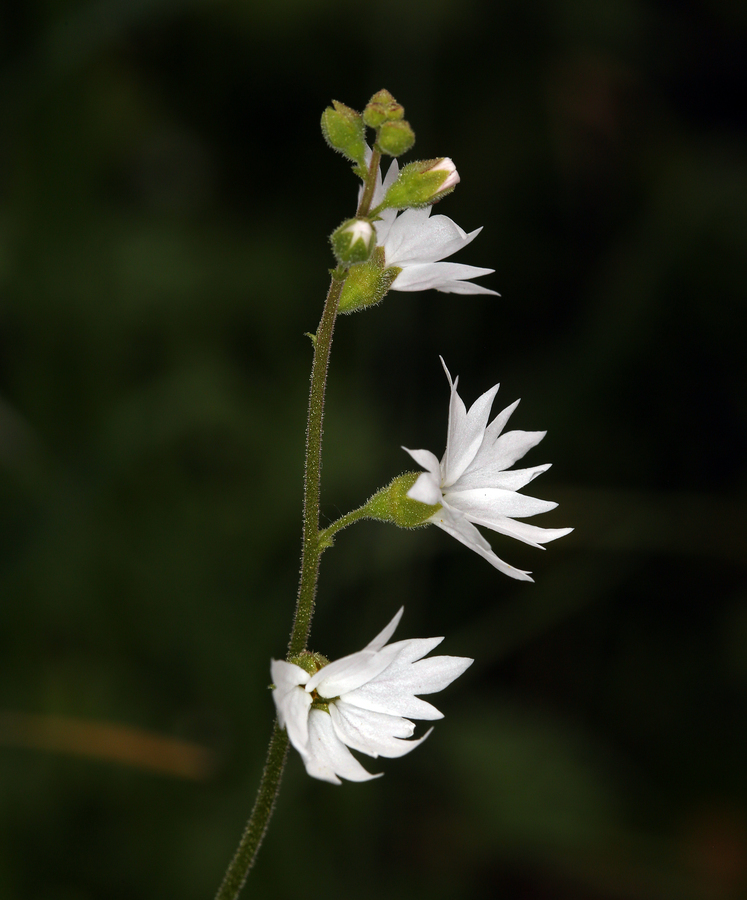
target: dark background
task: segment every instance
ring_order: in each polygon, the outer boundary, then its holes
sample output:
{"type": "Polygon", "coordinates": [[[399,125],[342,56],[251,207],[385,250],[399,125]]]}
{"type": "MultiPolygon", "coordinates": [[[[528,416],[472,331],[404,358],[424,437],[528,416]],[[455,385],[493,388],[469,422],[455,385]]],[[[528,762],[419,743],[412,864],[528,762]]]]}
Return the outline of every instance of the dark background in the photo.
{"type": "Polygon", "coordinates": [[[561,503],[537,524],[577,528],[544,552],[492,535],[499,556],[535,573],[536,585],[513,583],[435,528],[408,533],[370,522],[342,534],[324,561],[312,646],[333,657],[359,649],[405,604],[400,637],[446,634],[443,652],[476,658],[470,672],[435,700],[446,715],[424,747],[400,761],[367,761],[382,780],[337,788],[309,779],[293,754],[273,823],[246,895],[564,900],[719,900],[747,897],[747,597],[745,593],[745,400],[744,263],[747,228],[745,6],[736,0],[680,3],[651,0],[435,0],[431,2],[106,0],[91,3],[30,0],[0,10],[0,898],[74,900],[213,896],[251,807],[272,722],[268,660],[285,652],[298,570],[304,422],[310,349],[332,262],[325,236],[354,210],[356,179],[321,140],[318,117],[333,97],[359,109],[382,86],[402,102],[419,139],[410,158],[454,157],[463,181],[438,211],[484,233],[456,260],[497,269],[483,281],[503,297],[391,293],[381,307],[339,321],[330,377],[323,489],[324,521],[345,512],[411,464],[399,445],[443,451],[448,391],[437,356],[443,353],[468,403],[500,379],[497,409],[522,396],[513,427],[549,430],[526,464],[555,463],[529,492],[561,503]]]}

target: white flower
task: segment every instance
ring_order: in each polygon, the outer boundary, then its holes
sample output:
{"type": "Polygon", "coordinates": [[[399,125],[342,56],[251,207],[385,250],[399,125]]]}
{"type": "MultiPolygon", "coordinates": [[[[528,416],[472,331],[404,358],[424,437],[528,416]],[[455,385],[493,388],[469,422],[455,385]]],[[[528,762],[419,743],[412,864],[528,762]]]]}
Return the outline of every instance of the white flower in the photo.
{"type": "Polygon", "coordinates": [[[369,773],[350,752],[349,747],[373,757],[398,757],[410,752],[430,734],[430,730],[418,740],[409,740],[416,726],[406,717],[428,720],[443,718],[437,709],[416,695],[434,693],[445,688],[471,665],[472,659],[444,656],[421,659],[441,642],[443,638],[405,640],[387,645],[403,613],[401,608],[384,630],[361,651],[327,664],[313,674],[291,662],[272,660],[271,671],[274,685],[273,696],[280,726],[286,728],[291,742],[301,755],[307,771],[313,777],[337,784],[341,783],[338,776],[353,781],[363,781],[378,777],[369,773]]]}
{"type": "Polygon", "coordinates": [[[550,467],[550,463],[525,469],[508,470],[545,436],[546,432],[512,431],[502,434],[505,425],[518,404],[518,400],[505,409],[488,425],[490,410],[499,385],[493,387],[477,399],[468,412],[457,392],[458,379],[453,381],[442,359],[451,390],[446,451],[440,463],[434,454],[427,450],[406,450],[424,470],[406,496],[412,499],[440,507],[429,520],[486,559],[499,570],[516,579],[533,581],[528,572],[517,569],[498,558],[475,525],[480,525],[542,549],[541,545],[570,533],[573,528],[544,528],[517,521],[556,508],[556,503],[526,496],[517,492],[550,467]]]}
{"type": "MultiPolygon", "coordinates": [[[[497,292],[471,282],[466,279],[494,273],[492,269],[441,261],[469,244],[483,229],[479,228],[468,234],[449,218],[442,215],[431,216],[431,206],[420,209],[406,209],[398,215],[395,209],[384,209],[375,223],[378,247],[384,248],[386,268],[396,267],[402,269],[389,289],[400,291],[416,291],[433,289],[444,292],[463,294],[492,294],[498,296],[497,292]]],[[[382,183],[380,170],[372,202],[372,209],[382,203],[387,189],[398,179],[399,167],[396,158],[391,164],[382,183]]],[[[459,178],[452,161],[446,159],[439,165],[451,173],[447,180],[450,188],[459,178]]]]}

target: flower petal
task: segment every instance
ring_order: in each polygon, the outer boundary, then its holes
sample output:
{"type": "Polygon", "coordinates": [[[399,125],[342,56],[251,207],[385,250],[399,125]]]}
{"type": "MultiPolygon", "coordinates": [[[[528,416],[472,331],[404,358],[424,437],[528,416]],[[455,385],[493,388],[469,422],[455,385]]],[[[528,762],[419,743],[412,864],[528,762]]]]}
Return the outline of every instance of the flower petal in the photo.
{"type": "Polygon", "coordinates": [[[453,510],[444,502],[441,509],[436,512],[428,521],[436,525],[456,537],[456,532],[460,533],[458,539],[468,547],[485,551],[492,552],[490,544],[483,536],[470,522],[461,511],[453,510]]]}
{"type": "Polygon", "coordinates": [[[501,560],[493,551],[489,544],[475,527],[461,514],[456,510],[452,512],[446,504],[429,520],[484,558],[500,571],[518,580],[533,581],[528,571],[520,570],[501,560]]]}
{"type": "Polygon", "coordinates": [[[334,729],[330,714],[322,710],[312,709],[309,716],[309,739],[307,751],[301,753],[307,772],[313,777],[336,784],[340,783],[338,776],[356,782],[367,781],[381,776],[369,773],[353,756],[337,735],[334,729]]]}
{"type": "Polygon", "coordinates": [[[442,500],[442,493],[437,479],[429,472],[423,472],[413,485],[407,492],[406,496],[411,499],[432,506],[440,504],[442,500]]]}
{"type": "Polygon", "coordinates": [[[290,741],[299,752],[304,752],[308,739],[308,721],[309,711],[312,701],[311,695],[304,690],[303,686],[309,679],[309,674],[295,664],[280,660],[271,660],[271,676],[275,685],[273,695],[280,727],[287,729],[290,741]]]}
{"type": "Polygon", "coordinates": [[[431,451],[425,450],[412,450],[406,447],[402,447],[416,462],[430,473],[440,482],[441,473],[439,460],[431,451]]]}
{"type": "MultiPolygon", "coordinates": [[[[410,265],[403,269],[392,284],[391,289],[399,291],[417,291],[431,289],[441,290],[447,292],[459,292],[459,282],[466,279],[493,273],[494,269],[485,268],[453,263],[436,262],[410,265]]],[[[473,293],[496,294],[496,292],[476,285],[466,286],[473,293]]]]}
{"type": "Polygon", "coordinates": [[[557,503],[527,496],[514,491],[488,487],[444,492],[444,500],[449,506],[461,512],[469,519],[480,518],[492,518],[498,516],[506,516],[514,518],[526,518],[549,511],[557,507],[557,503]]]}
{"type": "Polygon", "coordinates": [[[388,646],[376,651],[366,649],[342,658],[325,666],[312,676],[304,688],[308,692],[316,690],[321,697],[330,699],[338,697],[367,683],[390,664],[397,651],[392,651],[388,646]]]}
{"type": "MultiPolygon", "coordinates": [[[[501,296],[498,292],[473,283],[471,281],[453,280],[449,280],[435,286],[435,290],[445,293],[451,293],[461,295],[488,295],[501,296]]],[[[392,289],[396,290],[400,289],[393,285],[392,289]]]]}
{"type": "Polygon", "coordinates": [[[451,487],[451,491],[459,491],[480,487],[486,485],[511,491],[517,491],[529,484],[532,480],[550,468],[552,464],[545,464],[531,468],[504,471],[499,465],[494,466],[490,464],[478,469],[473,463],[466,472],[461,475],[456,483],[451,487]]]}
{"type": "Polygon", "coordinates": [[[442,714],[432,705],[415,695],[423,693],[432,693],[442,690],[471,665],[472,660],[466,658],[446,657],[422,658],[441,642],[442,638],[405,640],[389,646],[398,650],[397,656],[386,670],[362,687],[345,695],[339,702],[362,709],[394,716],[431,720],[442,718],[442,714]]]}
{"type": "Polygon", "coordinates": [[[403,688],[394,681],[386,681],[369,683],[345,696],[345,702],[361,709],[396,716],[426,720],[434,720],[443,718],[443,714],[429,703],[413,695],[407,688],[403,688]]]}
{"type": "Polygon", "coordinates": [[[376,242],[378,246],[383,246],[387,240],[390,231],[396,219],[397,211],[393,209],[387,209],[379,213],[380,219],[374,222],[377,238],[376,242]]]}
{"type": "Polygon", "coordinates": [[[543,545],[571,533],[574,528],[545,528],[507,517],[498,516],[491,519],[484,519],[472,518],[475,524],[489,528],[496,532],[517,539],[538,549],[544,549],[543,545]]]}
{"type": "Polygon", "coordinates": [[[444,365],[451,388],[447,442],[447,448],[441,471],[441,486],[444,491],[457,481],[473,460],[478,452],[482,443],[491,407],[500,385],[495,385],[479,397],[467,412],[464,404],[456,391],[456,382],[452,382],[445,364],[444,365]]]}
{"type": "Polygon", "coordinates": [[[436,262],[449,256],[466,246],[483,230],[479,228],[468,235],[455,223],[447,217],[442,215],[430,216],[432,206],[421,209],[409,209],[401,213],[390,230],[385,245],[385,254],[386,264],[390,266],[408,267],[416,264],[436,262]]]}
{"type": "Polygon", "coordinates": [[[407,639],[396,642],[388,646],[396,649],[396,653],[393,657],[388,668],[380,675],[376,676],[374,680],[378,680],[389,677],[389,673],[394,669],[401,670],[426,655],[442,643],[444,637],[434,637],[425,639],[407,639]]]}
{"type": "Polygon", "coordinates": [[[480,462],[480,466],[494,470],[506,470],[542,440],[547,435],[545,431],[530,432],[517,430],[502,434],[491,443],[486,439],[487,445],[480,462]]]}
{"type": "Polygon", "coordinates": [[[392,758],[400,757],[410,752],[424,740],[427,735],[417,740],[406,740],[415,732],[413,723],[402,717],[363,709],[341,700],[330,705],[330,715],[337,735],[343,743],[352,748],[375,758],[381,756],[392,758]]]}
{"type": "Polygon", "coordinates": [[[404,611],[404,607],[401,607],[389,623],[364,649],[376,651],[381,649],[388,641],[394,633],[400,621],[404,611]]]}
{"type": "Polygon", "coordinates": [[[401,657],[372,683],[382,683],[386,681],[397,682],[401,688],[409,691],[415,695],[429,694],[439,692],[444,689],[472,665],[473,659],[447,656],[438,656],[418,660],[410,665],[404,664],[401,657]]]}

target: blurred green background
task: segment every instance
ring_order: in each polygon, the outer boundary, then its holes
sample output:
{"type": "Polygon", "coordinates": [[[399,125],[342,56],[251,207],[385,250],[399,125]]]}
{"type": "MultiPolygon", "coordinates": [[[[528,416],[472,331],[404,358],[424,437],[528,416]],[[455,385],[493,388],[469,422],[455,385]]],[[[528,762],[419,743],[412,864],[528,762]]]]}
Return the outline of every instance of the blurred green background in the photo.
{"type": "Polygon", "coordinates": [[[535,573],[536,585],[515,584],[434,528],[409,533],[366,522],[342,534],[324,561],[312,646],[333,657],[361,648],[405,604],[400,637],[446,634],[443,652],[477,659],[467,674],[436,700],[446,717],[423,748],[400,761],[369,762],[382,780],[337,788],[309,779],[294,754],[247,897],[294,897],[313,878],[315,897],[724,900],[747,897],[747,598],[745,591],[746,424],[744,298],[747,225],[745,6],[735,0],[504,0],[444,0],[356,4],[334,0],[46,0],[15,0],[0,7],[0,897],[10,900],[89,900],[213,896],[251,807],[272,722],[268,661],[284,653],[297,581],[305,410],[310,351],[332,262],[325,236],[354,210],[356,179],[320,139],[319,116],[332,97],[359,109],[382,86],[400,99],[417,134],[416,157],[453,156],[463,183],[438,209],[467,229],[486,229],[456,260],[497,269],[484,282],[502,298],[392,293],[380,308],[339,321],[329,384],[323,492],[323,520],[335,519],[411,464],[399,445],[444,450],[448,390],[437,356],[443,353],[467,403],[500,379],[497,409],[522,396],[513,427],[549,432],[526,463],[555,463],[531,493],[561,502],[540,524],[577,528],[544,553],[492,535],[498,555],[535,573]]]}

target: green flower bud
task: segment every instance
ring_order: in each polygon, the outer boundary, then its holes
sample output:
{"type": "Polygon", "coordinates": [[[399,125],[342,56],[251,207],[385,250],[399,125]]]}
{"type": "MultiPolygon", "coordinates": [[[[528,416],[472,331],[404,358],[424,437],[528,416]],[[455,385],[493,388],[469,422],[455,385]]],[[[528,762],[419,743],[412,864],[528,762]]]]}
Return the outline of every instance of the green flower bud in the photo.
{"type": "Polygon", "coordinates": [[[385,90],[381,90],[374,94],[363,112],[363,119],[368,126],[374,128],[379,128],[384,122],[398,120],[404,118],[404,107],[397,103],[389,91],[385,90]]]}
{"type": "Polygon", "coordinates": [[[348,271],[347,276],[339,302],[338,313],[347,314],[379,303],[388,291],[401,269],[396,267],[385,268],[384,253],[383,248],[377,247],[369,260],[361,264],[352,266],[348,271]]]}
{"type": "Polygon", "coordinates": [[[330,237],[333,251],[338,262],[345,267],[364,262],[369,258],[376,244],[376,233],[374,227],[368,219],[350,219],[343,223],[330,237]]]}
{"type": "Polygon", "coordinates": [[[365,166],[365,154],[366,150],[364,121],[359,113],[343,104],[333,100],[333,106],[326,109],[322,115],[321,126],[324,137],[331,148],[341,153],[349,159],[361,166],[365,166]]]}
{"type": "Polygon", "coordinates": [[[422,473],[410,472],[397,477],[385,488],[376,493],[367,503],[365,509],[367,515],[374,519],[392,523],[403,528],[415,528],[425,525],[442,505],[430,505],[410,499],[407,494],[422,473]]]}
{"type": "Polygon", "coordinates": [[[447,157],[431,160],[417,161],[404,166],[397,180],[387,191],[382,208],[392,208],[399,209],[415,207],[423,207],[435,203],[451,192],[460,181],[460,177],[452,160],[447,157]]]}
{"type": "Polygon", "coordinates": [[[394,121],[387,121],[382,124],[377,137],[377,144],[383,153],[395,157],[402,155],[414,146],[415,138],[414,131],[405,119],[394,121]]]}
{"type": "Polygon", "coordinates": [[[363,112],[363,119],[366,125],[373,128],[379,128],[383,123],[387,121],[387,111],[385,107],[380,104],[370,102],[363,112]]]}

